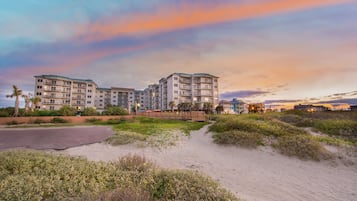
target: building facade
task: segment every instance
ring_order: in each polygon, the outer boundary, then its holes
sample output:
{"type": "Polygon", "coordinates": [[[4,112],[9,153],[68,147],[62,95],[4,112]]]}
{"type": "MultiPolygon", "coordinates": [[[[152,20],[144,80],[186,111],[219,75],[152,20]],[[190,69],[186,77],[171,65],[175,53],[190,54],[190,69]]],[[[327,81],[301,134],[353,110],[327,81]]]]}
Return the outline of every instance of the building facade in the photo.
{"type": "Polygon", "coordinates": [[[34,95],[41,98],[41,100],[36,109],[49,110],[56,110],[60,109],[63,105],[67,105],[77,107],[78,110],[84,110],[85,107],[95,107],[95,100],[96,90],[97,86],[95,82],[89,79],[74,79],[66,77],[54,75],[40,75],[35,77],[35,91],[34,95]]]}
{"type": "Polygon", "coordinates": [[[35,96],[42,98],[37,109],[46,110],[58,110],[64,105],[73,106],[82,111],[87,107],[91,107],[95,108],[100,112],[104,111],[107,106],[119,106],[131,111],[135,108],[139,111],[151,110],[156,111],[164,111],[171,110],[170,106],[170,102],[174,101],[175,111],[180,103],[188,103],[201,111],[205,103],[211,103],[214,109],[219,103],[218,82],[218,77],[209,74],[201,73],[192,74],[174,73],[167,77],[160,79],[158,84],[151,84],[144,90],[136,90],[132,88],[110,87],[112,88],[99,88],[95,82],[89,79],[77,79],[54,75],[43,75],[35,76],[35,96]]]}
{"type": "Polygon", "coordinates": [[[208,74],[202,73],[189,74],[179,73],[173,73],[167,77],[160,79],[159,84],[159,103],[158,103],[160,110],[165,111],[171,109],[169,105],[173,100],[175,106],[174,109],[177,109],[177,105],[181,103],[190,103],[193,105],[198,105],[199,109],[202,109],[204,103],[211,103],[214,108],[219,104],[218,78],[219,77],[208,74]]]}

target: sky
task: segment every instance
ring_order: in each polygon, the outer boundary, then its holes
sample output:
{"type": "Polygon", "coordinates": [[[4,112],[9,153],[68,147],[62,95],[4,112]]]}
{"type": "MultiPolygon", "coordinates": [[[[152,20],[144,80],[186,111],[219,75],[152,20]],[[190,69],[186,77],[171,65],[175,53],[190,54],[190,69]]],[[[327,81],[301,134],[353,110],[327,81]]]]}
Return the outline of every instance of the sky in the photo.
{"type": "Polygon", "coordinates": [[[351,0],[176,0],[75,0],[25,0],[5,0],[0,2],[0,107],[13,106],[15,100],[6,98],[6,94],[11,94],[12,84],[16,85],[26,93],[34,93],[34,75],[53,74],[76,78],[92,79],[101,87],[126,87],[142,89],[175,72],[188,73],[209,73],[219,77],[220,98],[228,100],[236,98],[249,102],[264,102],[271,105],[281,105],[301,103],[357,104],[357,0],[351,0]]]}

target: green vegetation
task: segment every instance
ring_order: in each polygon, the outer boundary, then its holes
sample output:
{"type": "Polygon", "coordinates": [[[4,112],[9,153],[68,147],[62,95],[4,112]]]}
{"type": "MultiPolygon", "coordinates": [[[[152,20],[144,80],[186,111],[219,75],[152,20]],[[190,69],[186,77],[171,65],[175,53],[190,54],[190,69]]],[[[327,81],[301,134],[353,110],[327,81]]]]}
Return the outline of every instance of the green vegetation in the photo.
{"type": "Polygon", "coordinates": [[[67,105],[62,106],[58,111],[58,114],[61,116],[75,116],[77,112],[77,111],[76,107],[74,107],[67,105]]]}
{"type": "Polygon", "coordinates": [[[198,130],[208,123],[204,122],[191,122],[176,120],[167,120],[151,118],[143,117],[137,117],[133,120],[113,119],[106,122],[96,122],[96,124],[106,125],[110,124],[117,133],[111,137],[106,140],[110,143],[114,145],[126,144],[131,143],[135,141],[144,141],[149,139],[149,137],[156,136],[168,137],[169,133],[172,131],[179,130],[183,132],[184,134],[189,135],[190,131],[194,130],[198,130]]]}
{"type": "Polygon", "coordinates": [[[128,115],[128,111],[125,109],[121,107],[115,106],[109,106],[111,107],[107,107],[105,111],[104,110],[102,114],[105,115],[128,115]]]}
{"type": "Polygon", "coordinates": [[[260,145],[272,145],[272,147],[278,150],[283,154],[290,156],[295,156],[301,159],[321,160],[331,158],[329,153],[317,139],[311,137],[311,135],[304,130],[288,123],[283,122],[276,118],[275,116],[266,114],[250,114],[246,115],[223,115],[215,117],[217,121],[208,129],[214,132],[213,138],[216,143],[221,144],[226,144],[237,145],[245,147],[256,147],[260,145]]]}
{"type": "Polygon", "coordinates": [[[96,110],[95,108],[90,107],[86,107],[84,110],[82,115],[85,116],[97,116],[99,114],[96,110]]]}
{"type": "Polygon", "coordinates": [[[27,151],[0,152],[0,200],[110,200],[125,200],[129,201],[140,200],[146,201],[167,200],[238,200],[233,194],[222,188],[214,181],[208,177],[195,172],[187,171],[179,171],[163,170],[157,167],[143,158],[138,156],[127,156],[115,162],[103,163],[105,162],[91,162],[85,159],[81,158],[47,154],[43,152],[27,151]]]}

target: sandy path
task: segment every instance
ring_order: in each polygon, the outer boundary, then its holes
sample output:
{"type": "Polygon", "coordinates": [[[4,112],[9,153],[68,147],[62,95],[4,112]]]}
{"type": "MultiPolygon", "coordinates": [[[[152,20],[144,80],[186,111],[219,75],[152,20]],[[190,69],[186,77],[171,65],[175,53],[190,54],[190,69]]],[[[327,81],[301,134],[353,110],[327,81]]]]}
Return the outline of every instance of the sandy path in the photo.
{"type": "Polygon", "coordinates": [[[309,161],[301,161],[297,159],[285,157],[266,148],[257,150],[252,150],[234,147],[225,147],[213,144],[210,134],[205,134],[208,126],[206,126],[199,131],[192,132],[190,140],[185,140],[178,146],[163,150],[159,150],[154,148],[139,148],[133,145],[128,145],[115,147],[100,143],[67,149],[63,152],[74,155],[86,156],[88,159],[97,161],[100,160],[105,161],[114,160],[121,156],[129,154],[137,154],[142,155],[158,164],[159,166],[169,168],[192,169],[198,170],[207,174],[218,181],[225,187],[229,189],[240,197],[249,201],[296,201],[300,200],[319,201],[352,201],[357,200],[357,170],[356,166],[347,167],[343,165],[334,165],[309,161]]]}

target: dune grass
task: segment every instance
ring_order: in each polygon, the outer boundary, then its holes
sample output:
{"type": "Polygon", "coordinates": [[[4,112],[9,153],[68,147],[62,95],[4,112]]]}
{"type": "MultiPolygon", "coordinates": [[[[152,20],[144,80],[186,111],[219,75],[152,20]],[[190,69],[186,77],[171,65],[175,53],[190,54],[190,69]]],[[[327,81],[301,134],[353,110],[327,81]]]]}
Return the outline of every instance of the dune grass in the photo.
{"type": "Polygon", "coordinates": [[[291,124],[282,121],[273,115],[257,114],[249,114],[245,115],[224,115],[218,116],[215,123],[210,126],[209,130],[214,132],[213,137],[215,142],[219,144],[225,144],[236,145],[244,147],[256,147],[260,145],[270,145],[284,155],[293,156],[303,159],[316,160],[321,160],[331,158],[332,156],[317,139],[312,137],[308,132],[291,124]]]}
{"type": "Polygon", "coordinates": [[[120,159],[118,161],[106,163],[102,162],[92,162],[82,158],[49,154],[37,151],[7,151],[0,153],[0,200],[107,200],[109,201],[120,200],[132,201],[137,200],[149,201],[174,200],[239,200],[233,194],[219,186],[219,184],[208,177],[197,172],[177,170],[165,170],[159,168],[144,158],[139,156],[127,156],[120,159]]]}
{"type": "MultiPolygon", "coordinates": [[[[101,122],[101,125],[107,124],[111,125],[116,132],[117,133],[107,139],[107,142],[114,145],[118,145],[131,143],[137,141],[145,141],[149,139],[153,136],[163,136],[163,138],[167,139],[169,134],[175,131],[179,131],[185,134],[185,135],[189,135],[192,130],[198,130],[208,123],[206,122],[192,122],[176,120],[165,120],[152,118],[142,117],[138,117],[133,120],[129,120],[125,121],[121,120],[108,120],[111,122],[101,122]]],[[[173,142],[168,142],[171,144],[173,142]]]]}

